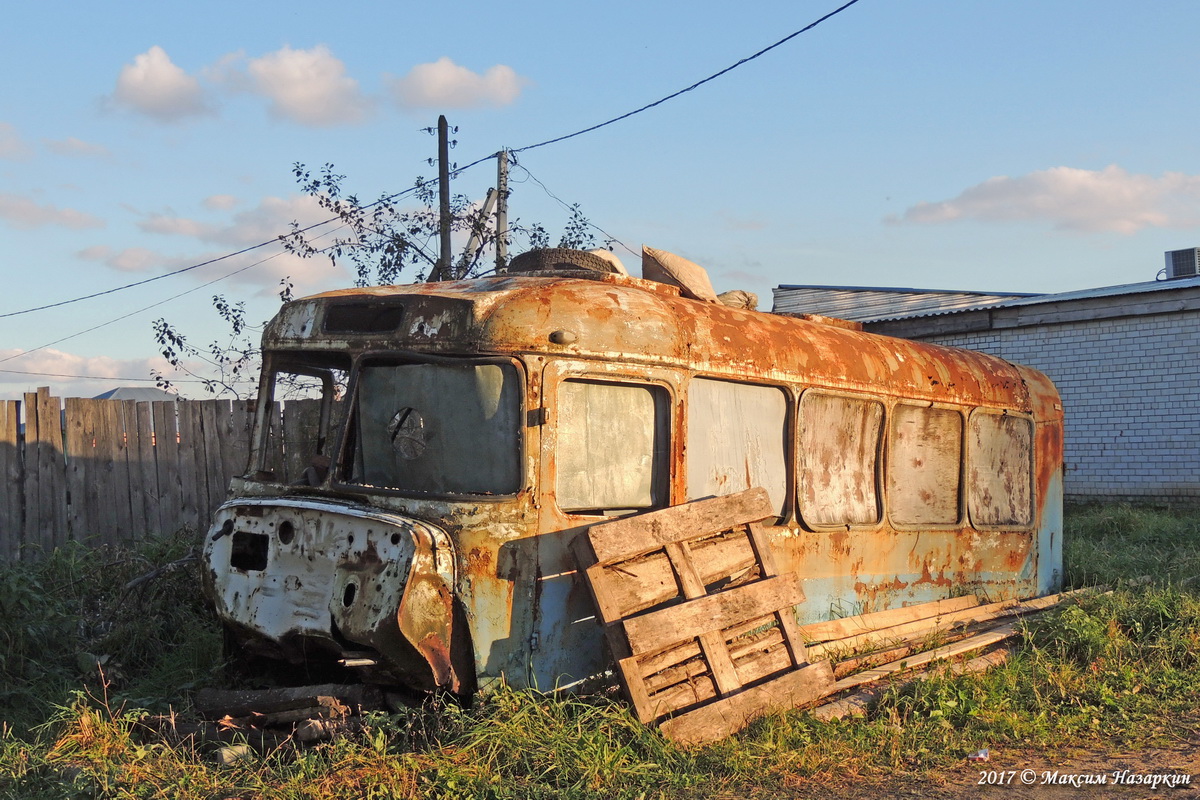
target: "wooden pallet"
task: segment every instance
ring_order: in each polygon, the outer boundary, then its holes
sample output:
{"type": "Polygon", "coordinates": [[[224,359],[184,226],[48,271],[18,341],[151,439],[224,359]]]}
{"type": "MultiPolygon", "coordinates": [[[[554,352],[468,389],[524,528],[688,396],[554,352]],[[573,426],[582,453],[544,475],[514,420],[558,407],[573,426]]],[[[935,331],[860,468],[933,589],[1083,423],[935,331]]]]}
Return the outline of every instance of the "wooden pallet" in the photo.
{"type": "Polygon", "coordinates": [[[808,664],[804,641],[795,620],[794,607],[806,599],[798,575],[780,575],[759,521],[774,515],[766,490],[753,489],[731,496],[710,499],[594,525],[574,541],[573,548],[594,599],[622,683],[641,722],[659,722],[664,733],[678,742],[697,743],[725,737],[758,717],[819,699],[833,682],[830,663],[808,664]]]}

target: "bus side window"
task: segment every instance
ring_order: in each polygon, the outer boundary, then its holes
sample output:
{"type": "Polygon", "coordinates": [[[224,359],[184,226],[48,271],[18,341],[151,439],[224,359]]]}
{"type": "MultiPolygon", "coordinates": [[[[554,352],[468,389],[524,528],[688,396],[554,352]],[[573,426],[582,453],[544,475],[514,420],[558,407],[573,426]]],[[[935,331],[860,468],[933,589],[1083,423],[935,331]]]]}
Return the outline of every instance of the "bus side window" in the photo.
{"type": "Polygon", "coordinates": [[[959,521],[963,425],[963,415],[951,409],[899,404],[894,407],[890,422],[890,434],[887,463],[888,513],[892,522],[899,525],[920,525],[924,524],[953,525],[959,521]]]}
{"type": "Polygon", "coordinates": [[[882,519],[878,479],[878,462],[884,414],[883,404],[873,400],[825,394],[809,390],[802,395],[799,405],[798,426],[797,491],[801,516],[807,523],[820,526],[873,525],[882,519]]]}
{"type": "Polygon", "coordinates": [[[688,390],[686,457],[688,500],[726,495],[758,486],[765,488],[779,516],[785,516],[787,493],[786,431],[787,397],[779,388],[697,378],[691,381],[688,390]]]}
{"type": "Polygon", "coordinates": [[[968,425],[968,458],[967,481],[969,513],[972,525],[977,527],[1028,526],[1033,522],[1032,500],[1033,434],[1031,421],[1023,417],[979,410],[972,413],[968,425]]]}
{"type": "Polygon", "coordinates": [[[665,390],[657,386],[576,380],[567,380],[558,386],[556,466],[555,486],[558,505],[564,511],[579,513],[612,513],[665,506],[668,498],[668,398],[665,390]]]}

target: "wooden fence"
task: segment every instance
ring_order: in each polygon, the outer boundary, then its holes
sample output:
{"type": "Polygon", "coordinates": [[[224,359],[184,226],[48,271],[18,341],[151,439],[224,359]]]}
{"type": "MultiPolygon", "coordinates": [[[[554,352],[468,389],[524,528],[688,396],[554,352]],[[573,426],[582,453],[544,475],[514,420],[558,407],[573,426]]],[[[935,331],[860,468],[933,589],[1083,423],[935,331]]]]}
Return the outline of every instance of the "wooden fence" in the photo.
{"type": "MultiPolygon", "coordinates": [[[[246,471],[253,401],[208,400],[147,402],[66,398],[65,405],[46,388],[24,396],[24,430],[20,429],[22,401],[0,401],[0,559],[29,558],[73,540],[97,545],[122,543],[186,528],[197,531],[205,529],[214,510],[224,500],[231,477],[246,471]]],[[[313,401],[298,401],[292,425],[280,424],[285,435],[315,421],[313,401]]]]}

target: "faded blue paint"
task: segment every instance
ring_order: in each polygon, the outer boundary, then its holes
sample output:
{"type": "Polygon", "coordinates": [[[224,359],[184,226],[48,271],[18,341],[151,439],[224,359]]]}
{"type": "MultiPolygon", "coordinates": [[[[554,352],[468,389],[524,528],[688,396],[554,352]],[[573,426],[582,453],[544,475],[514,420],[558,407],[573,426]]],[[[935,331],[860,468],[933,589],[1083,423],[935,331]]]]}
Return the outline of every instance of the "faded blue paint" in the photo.
{"type": "Polygon", "coordinates": [[[1042,506],[1042,513],[1036,530],[1038,538],[1036,550],[1038,595],[1045,595],[1061,591],[1063,580],[1063,471],[1061,467],[1052,473],[1042,506]]]}

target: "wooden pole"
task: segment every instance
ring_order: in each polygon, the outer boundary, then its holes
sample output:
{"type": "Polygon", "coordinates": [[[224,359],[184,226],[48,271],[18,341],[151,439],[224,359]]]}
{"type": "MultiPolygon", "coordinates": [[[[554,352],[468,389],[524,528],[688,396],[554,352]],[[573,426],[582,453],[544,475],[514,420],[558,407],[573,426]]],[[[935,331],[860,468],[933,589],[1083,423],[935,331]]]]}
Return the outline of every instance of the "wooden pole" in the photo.
{"type": "Polygon", "coordinates": [[[498,160],[496,224],[496,273],[501,273],[506,270],[507,262],[507,205],[508,191],[507,187],[508,179],[508,152],[505,148],[498,153],[498,160]]]}
{"type": "Polygon", "coordinates": [[[439,215],[440,249],[438,264],[432,280],[444,280],[450,277],[451,253],[451,224],[450,213],[448,124],[444,115],[440,115],[438,122],[439,199],[439,215]]]}

